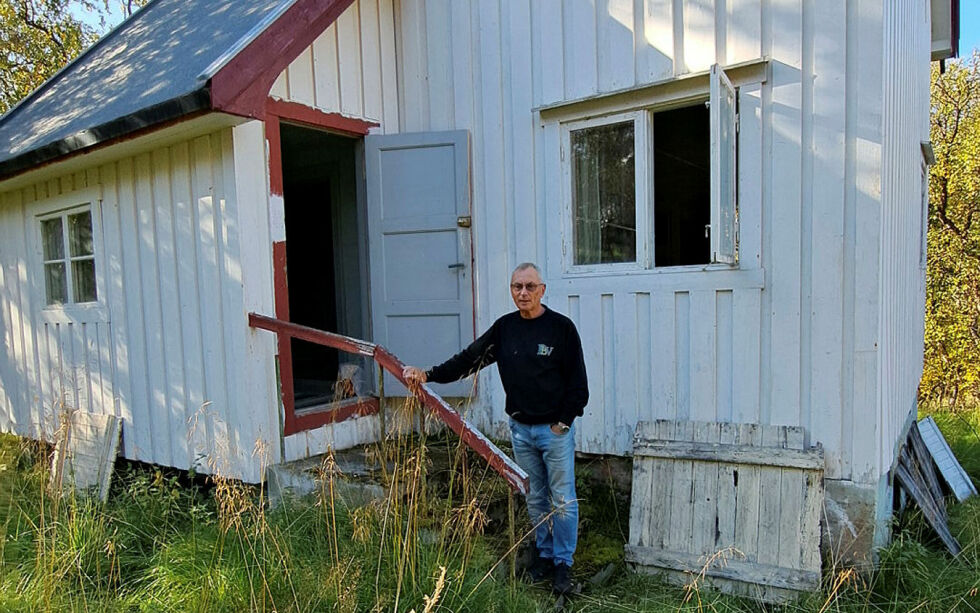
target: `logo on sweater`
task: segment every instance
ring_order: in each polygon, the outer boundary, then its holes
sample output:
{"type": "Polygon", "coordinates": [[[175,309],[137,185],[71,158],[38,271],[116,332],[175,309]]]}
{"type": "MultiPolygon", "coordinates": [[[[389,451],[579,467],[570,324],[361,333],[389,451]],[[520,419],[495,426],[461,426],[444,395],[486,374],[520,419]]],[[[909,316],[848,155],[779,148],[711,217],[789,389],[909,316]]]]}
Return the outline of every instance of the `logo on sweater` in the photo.
{"type": "Polygon", "coordinates": [[[537,355],[542,356],[550,356],[554,348],[543,344],[539,344],[538,347],[537,355]]]}

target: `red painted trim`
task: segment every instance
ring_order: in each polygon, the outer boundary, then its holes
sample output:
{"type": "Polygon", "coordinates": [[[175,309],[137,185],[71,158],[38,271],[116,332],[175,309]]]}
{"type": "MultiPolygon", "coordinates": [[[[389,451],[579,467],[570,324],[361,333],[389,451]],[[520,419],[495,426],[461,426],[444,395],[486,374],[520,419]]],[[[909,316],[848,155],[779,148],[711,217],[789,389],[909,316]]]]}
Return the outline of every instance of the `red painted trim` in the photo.
{"type": "Polygon", "coordinates": [[[285,429],[284,434],[288,435],[334,423],[339,423],[355,417],[377,414],[380,409],[380,403],[376,397],[356,398],[354,402],[342,401],[331,403],[319,410],[313,412],[296,415],[293,423],[295,429],[291,431],[285,429]]]}
{"type": "MultiPolygon", "coordinates": [[[[429,390],[426,385],[414,389],[416,397],[480,456],[517,491],[526,494],[529,487],[528,476],[519,466],[469,423],[440,397],[429,390]]],[[[404,385],[408,385],[402,374],[405,364],[383,347],[367,342],[256,314],[249,313],[249,326],[276,332],[280,339],[294,337],[333,347],[343,351],[364,355],[371,355],[376,362],[404,385]]],[[[353,402],[332,404],[336,408],[298,415],[290,408],[286,413],[285,435],[330,423],[336,423],[354,416],[372,414],[380,409],[377,399],[369,398],[353,402]]]]}
{"type": "Polygon", "coordinates": [[[111,138],[81,149],[74,150],[66,154],[60,155],[28,167],[17,170],[9,174],[0,176],[0,182],[9,180],[24,174],[36,171],[49,166],[64,162],[73,158],[86,155],[129,141],[148,135],[203,116],[211,112],[206,110],[199,110],[174,119],[138,129],[123,135],[111,138]]]}
{"type": "Polygon", "coordinates": [[[378,127],[378,123],[347,117],[337,113],[328,113],[299,103],[274,99],[269,98],[266,103],[266,121],[270,122],[273,117],[289,122],[332,131],[355,137],[367,135],[372,127],[378,127]]]}
{"type": "MultiPolygon", "coordinates": [[[[290,434],[296,431],[294,400],[295,396],[291,346],[292,338],[287,333],[277,333],[279,357],[280,391],[284,414],[284,434],[290,434]]],[[[286,276],[286,245],[285,241],[273,242],[274,294],[276,317],[286,322],[289,318],[288,287],[286,276]]],[[[250,325],[254,325],[251,313],[249,319],[250,325]]]]}
{"type": "Polygon", "coordinates": [[[283,15],[269,26],[211,78],[211,102],[213,110],[249,117],[262,118],[269,91],[279,74],[297,57],[352,4],[354,0],[297,0],[283,15]]]}
{"type": "MultiPolygon", "coordinates": [[[[419,386],[414,390],[415,396],[455,433],[460,437],[462,441],[479,455],[516,490],[526,494],[529,490],[528,476],[521,468],[459,414],[440,397],[432,392],[425,386],[419,386]]],[[[374,360],[403,384],[409,386],[401,374],[405,366],[398,358],[381,346],[376,346],[374,360]]]]}
{"type": "Polygon", "coordinates": [[[260,315],[253,313],[249,313],[249,326],[276,332],[280,334],[285,334],[291,337],[317,344],[334,348],[349,353],[367,356],[373,356],[376,348],[375,344],[338,334],[324,331],[294,323],[260,315]]]}
{"type": "Polygon", "coordinates": [[[266,117],[265,124],[265,132],[268,145],[270,188],[270,192],[274,195],[282,196],[284,191],[280,124],[277,116],[266,117]]]}

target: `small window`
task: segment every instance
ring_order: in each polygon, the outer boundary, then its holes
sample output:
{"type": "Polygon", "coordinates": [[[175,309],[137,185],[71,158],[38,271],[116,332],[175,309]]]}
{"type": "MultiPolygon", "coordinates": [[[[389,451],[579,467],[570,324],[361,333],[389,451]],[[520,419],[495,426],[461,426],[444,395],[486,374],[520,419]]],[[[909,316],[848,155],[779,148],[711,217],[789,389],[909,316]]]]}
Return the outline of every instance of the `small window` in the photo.
{"type": "Polygon", "coordinates": [[[73,210],[45,217],[40,220],[46,304],[55,305],[89,303],[98,301],[92,218],[91,210],[87,208],[73,210]]]}
{"type": "Polygon", "coordinates": [[[565,270],[572,272],[590,272],[615,268],[653,268],[716,264],[734,265],[737,261],[736,156],[737,122],[735,90],[723,71],[714,65],[704,97],[664,107],[647,108],[631,112],[564,123],[562,148],[567,190],[565,205],[571,222],[564,232],[565,270]]]}
{"type": "Polygon", "coordinates": [[[574,265],[636,262],[636,191],[635,168],[635,124],[633,120],[572,130],[570,136],[572,171],[572,202],[574,221],[574,265]]]}

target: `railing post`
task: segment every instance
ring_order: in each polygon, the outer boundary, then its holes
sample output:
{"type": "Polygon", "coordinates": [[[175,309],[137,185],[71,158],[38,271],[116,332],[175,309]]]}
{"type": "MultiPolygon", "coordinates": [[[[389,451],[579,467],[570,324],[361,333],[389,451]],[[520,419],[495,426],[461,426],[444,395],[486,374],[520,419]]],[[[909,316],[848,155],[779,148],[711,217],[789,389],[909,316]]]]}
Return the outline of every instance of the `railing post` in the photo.
{"type": "Polygon", "coordinates": [[[379,408],[379,415],[382,444],[386,438],[387,433],[386,428],[386,411],[385,404],[384,381],[384,370],[381,365],[375,362],[378,372],[378,386],[379,408]]]}
{"type": "Polygon", "coordinates": [[[512,587],[516,584],[516,541],[514,489],[508,487],[508,528],[510,545],[509,552],[509,574],[512,587]]]}

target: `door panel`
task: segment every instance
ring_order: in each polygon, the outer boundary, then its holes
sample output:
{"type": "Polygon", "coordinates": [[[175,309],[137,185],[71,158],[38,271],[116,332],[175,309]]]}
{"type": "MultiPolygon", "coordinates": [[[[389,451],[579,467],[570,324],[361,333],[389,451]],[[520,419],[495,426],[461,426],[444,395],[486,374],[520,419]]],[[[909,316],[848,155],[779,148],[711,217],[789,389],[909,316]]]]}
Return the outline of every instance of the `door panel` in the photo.
{"type": "MultiPolygon", "coordinates": [[[[468,133],[463,131],[368,136],[365,141],[373,339],[407,363],[426,367],[442,362],[473,340],[472,269],[470,229],[457,226],[458,217],[470,215],[469,154],[468,133]]],[[[433,385],[434,390],[445,396],[466,396],[472,389],[472,382],[465,381],[447,385],[433,385]]],[[[386,395],[405,395],[407,390],[390,377],[386,382],[386,395]]]]}

